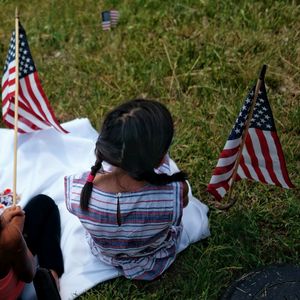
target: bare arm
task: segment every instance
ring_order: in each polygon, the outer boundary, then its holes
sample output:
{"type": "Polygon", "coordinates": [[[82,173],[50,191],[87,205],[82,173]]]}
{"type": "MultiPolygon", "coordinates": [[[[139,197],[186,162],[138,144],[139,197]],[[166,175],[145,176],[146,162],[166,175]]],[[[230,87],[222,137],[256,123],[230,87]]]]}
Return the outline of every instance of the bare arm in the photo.
{"type": "Polygon", "coordinates": [[[27,246],[22,234],[25,216],[23,212],[20,207],[12,207],[7,209],[6,209],[1,217],[0,245],[2,252],[1,260],[6,260],[13,269],[15,273],[19,279],[25,282],[32,282],[35,272],[33,256],[27,246]]]}
{"type": "Polygon", "coordinates": [[[185,182],[187,181],[183,182],[183,208],[187,206],[189,201],[188,195],[189,189],[187,182],[185,182]]]}
{"type": "Polygon", "coordinates": [[[18,243],[15,248],[11,253],[11,261],[13,269],[20,280],[21,280],[28,283],[32,281],[35,274],[34,259],[32,254],[28,248],[24,239],[21,232],[19,232],[20,238],[18,243]]]}

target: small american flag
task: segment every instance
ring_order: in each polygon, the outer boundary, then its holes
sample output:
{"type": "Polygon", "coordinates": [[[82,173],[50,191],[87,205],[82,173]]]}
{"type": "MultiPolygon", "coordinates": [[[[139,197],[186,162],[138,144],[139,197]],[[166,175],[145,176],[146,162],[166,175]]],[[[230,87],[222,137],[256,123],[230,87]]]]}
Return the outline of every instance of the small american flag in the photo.
{"type": "MultiPolygon", "coordinates": [[[[18,112],[18,133],[28,133],[38,130],[47,129],[52,127],[61,132],[68,133],[59,124],[55,116],[39,80],[36,68],[33,59],[31,55],[24,28],[19,24],[19,95],[18,99],[19,103],[18,112]]],[[[4,72],[2,80],[2,112],[4,121],[9,128],[14,128],[14,106],[16,75],[15,40],[15,32],[13,32],[10,42],[8,53],[4,68],[4,72]]]]}
{"type": "Polygon", "coordinates": [[[116,10],[110,10],[108,11],[104,11],[101,13],[102,17],[102,29],[105,31],[111,29],[111,27],[115,27],[117,25],[119,18],[119,12],[116,10]]]}
{"type": "Polygon", "coordinates": [[[110,15],[111,23],[112,27],[115,27],[117,25],[119,18],[119,12],[116,10],[110,10],[110,15]]]}
{"type": "MultiPolygon", "coordinates": [[[[236,181],[245,178],[268,184],[276,185],[286,188],[290,188],[294,187],[289,178],[283,153],[276,130],[272,112],[268,100],[264,82],[263,80],[257,99],[241,156],[237,171],[236,181]]],[[[233,169],[236,161],[241,142],[243,132],[245,128],[245,124],[249,114],[251,105],[254,98],[255,85],[250,91],[247,97],[221,154],[207,189],[217,200],[221,200],[229,189],[232,182],[233,169]]]]}

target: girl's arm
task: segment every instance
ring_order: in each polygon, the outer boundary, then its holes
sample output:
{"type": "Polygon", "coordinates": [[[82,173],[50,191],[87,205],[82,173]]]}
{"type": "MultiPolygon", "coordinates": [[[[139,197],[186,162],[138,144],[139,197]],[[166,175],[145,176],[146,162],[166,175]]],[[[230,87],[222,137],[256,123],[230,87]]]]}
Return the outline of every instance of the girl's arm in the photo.
{"type": "Polygon", "coordinates": [[[188,185],[186,181],[184,181],[183,184],[183,208],[187,206],[189,201],[188,195],[189,189],[188,185]]]}
{"type": "Polygon", "coordinates": [[[16,236],[18,233],[18,239],[17,237],[16,243],[12,251],[11,252],[11,259],[12,267],[15,273],[19,279],[23,281],[28,283],[32,281],[35,274],[35,265],[33,256],[31,252],[28,248],[26,243],[20,230],[16,226],[12,225],[15,228],[11,229],[16,231],[16,236]]]}
{"type": "Polygon", "coordinates": [[[23,211],[18,207],[14,207],[7,209],[9,211],[4,211],[1,217],[0,242],[1,252],[4,253],[3,257],[0,259],[7,259],[15,273],[19,279],[25,282],[31,282],[33,279],[35,273],[34,260],[32,255],[30,251],[27,246],[22,234],[23,225],[25,216],[23,211]]]}

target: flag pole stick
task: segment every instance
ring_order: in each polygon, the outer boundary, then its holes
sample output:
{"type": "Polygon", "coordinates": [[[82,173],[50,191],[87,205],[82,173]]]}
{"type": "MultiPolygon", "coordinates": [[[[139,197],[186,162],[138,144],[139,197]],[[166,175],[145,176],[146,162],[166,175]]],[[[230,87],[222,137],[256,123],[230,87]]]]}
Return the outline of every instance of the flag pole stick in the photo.
{"type": "Polygon", "coordinates": [[[18,9],[16,6],[15,15],[15,68],[15,87],[14,120],[14,155],[13,176],[13,205],[17,204],[16,203],[17,197],[17,191],[16,193],[17,187],[17,155],[18,133],[18,110],[19,102],[18,104],[19,88],[19,18],[18,9]]]}
{"type": "Polygon", "coordinates": [[[260,75],[257,81],[255,89],[254,97],[251,105],[249,114],[245,124],[245,128],[243,133],[242,138],[237,156],[234,167],[231,179],[230,178],[231,183],[228,194],[228,197],[230,201],[228,204],[224,205],[218,205],[217,208],[223,210],[229,209],[230,208],[235,204],[236,200],[236,198],[231,199],[233,187],[235,182],[239,164],[240,164],[240,160],[242,155],[243,148],[245,144],[246,139],[250,125],[253,114],[254,109],[258,96],[262,83],[264,79],[267,67],[268,66],[264,65],[263,66],[261,70],[260,75]]]}

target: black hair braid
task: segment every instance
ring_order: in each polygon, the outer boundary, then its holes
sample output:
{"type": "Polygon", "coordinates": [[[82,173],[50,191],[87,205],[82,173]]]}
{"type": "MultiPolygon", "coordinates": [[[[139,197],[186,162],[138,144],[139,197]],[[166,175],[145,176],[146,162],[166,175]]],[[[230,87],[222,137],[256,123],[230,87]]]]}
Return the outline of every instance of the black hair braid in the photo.
{"type": "MultiPolygon", "coordinates": [[[[93,182],[89,182],[87,180],[81,192],[80,199],[80,206],[82,210],[88,210],[89,201],[90,199],[93,187],[93,182]]],[[[95,176],[100,169],[102,165],[102,161],[98,160],[95,163],[95,165],[91,167],[91,172],[89,173],[93,176],[95,176]]]]}
{"type": "Polygon", "coordinates": [[[154,185],[163,185],[168,184],[172,182],[184,181],[188,179],[188,177],[186,173],[182,171],[175,173],[171,175],[164,174],[157,174],[153,169],[153,171],[144,172],[139,176],[135,179],[142,180],[144,180],[154,185]]]}

